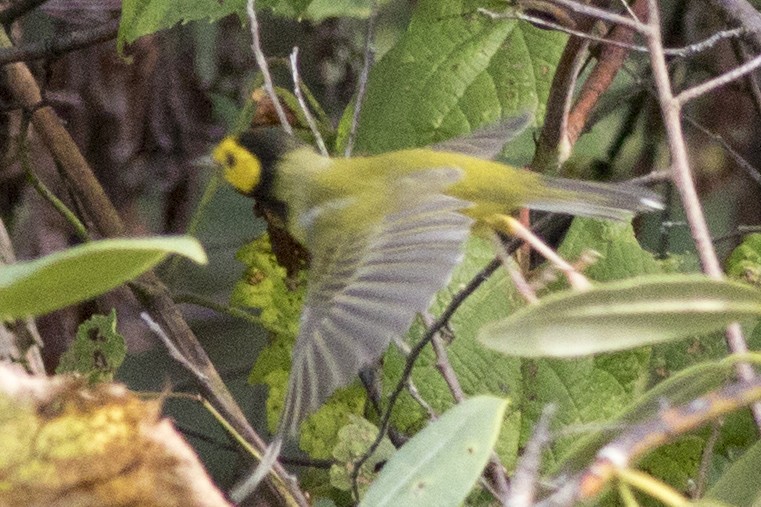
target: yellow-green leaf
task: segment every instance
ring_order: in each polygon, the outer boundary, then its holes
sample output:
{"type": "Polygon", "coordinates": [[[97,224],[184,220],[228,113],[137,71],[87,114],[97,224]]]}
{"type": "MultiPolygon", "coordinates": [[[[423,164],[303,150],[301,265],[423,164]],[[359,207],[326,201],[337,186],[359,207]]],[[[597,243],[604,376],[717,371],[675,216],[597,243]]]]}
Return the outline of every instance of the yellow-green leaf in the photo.
{"type": "Polygon", "coordinates": [[[490,396],[479,396],[468,400],[454,407],[419,433],[391,457],[378,478],[368,490],[360,505],[367,507],[374,506],[392,506],[396,507],[429,505],[441,507],[461,505],[477,480],[493,450],[508,402],[503,399],[490,396]]]}
{"type": "Polygon", "coordinates": [[[481,329],[478,339],[488,347],[510,355],[529,357],[573,357],[622,350],[715,331],[734,321],[761,316],[761,291],[737,282],[715,280],[699,275],[655,275],[600,285],[583,292],[572,291],[554,294],[543,299],[537,304],[522,309],[505,319],[488,324],[481,329]]]}
{"type": "Polygon", "coordinates": [[[78,246],[34,260],[0,267],[0,317],[5,319],[44,314],[99,295],[112,289],[152,268],[169,254],[180,254],[198,263],[206,263],[206,255],[198,240],[188,237],[140,238],[100,240],[78,246]]]}

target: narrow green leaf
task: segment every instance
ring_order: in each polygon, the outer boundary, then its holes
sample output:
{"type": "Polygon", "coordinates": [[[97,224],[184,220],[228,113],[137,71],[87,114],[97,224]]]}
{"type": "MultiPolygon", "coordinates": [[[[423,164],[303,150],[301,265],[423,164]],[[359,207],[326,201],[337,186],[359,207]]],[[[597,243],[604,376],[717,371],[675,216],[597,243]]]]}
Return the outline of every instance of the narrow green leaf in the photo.
{"type": "Polygon", "coordinates": [[[488,324],[479,332],[479,340],[488,347],[510,355],[529,357],[573,357],[628,349],[698,334],[705,334],[722,328],[732,322],[761,315],[761,291],[736,282],[714,280],[698,275],[656,275],[600,285],[584,292],[563,292],[546,297],[537,304],[522,309],[506,319],[488,324]]]}
{"type": "Polygon", "coordinates": [[[479,396],[468,400],[454,407],[419,433],[391,457],[376,481],[372,484],[362,502],[362,506],[410,506],[433,505],[440,507],[461,505],[481,473],[491,453],[501,425],[503,416],[508,404],[507,400],[489,396],[479,396]]]}
{"type": "Polygon", "coordinates": [[[161,237],[141,239],[116,239],[96,241],[49,255],[39,259],[0,267],[0,318],[18,318],[31,315],[40,315],[96,296],[116,287],[153,267],[169,254],[180,254],[198,263],[206,263],[206,255],[198,240],[188,237],[161,237]]]}

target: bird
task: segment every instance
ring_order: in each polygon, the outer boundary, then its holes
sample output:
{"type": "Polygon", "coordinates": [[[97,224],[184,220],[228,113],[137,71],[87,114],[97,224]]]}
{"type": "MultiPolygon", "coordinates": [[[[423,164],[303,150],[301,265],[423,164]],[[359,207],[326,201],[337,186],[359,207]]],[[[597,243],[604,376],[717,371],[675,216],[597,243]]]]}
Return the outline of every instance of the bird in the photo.
{"type": "Polygon", "coordinates": [[[469,135],[426,148],[411,148],[371,156],[333,157],[320,154],[311,145],[277,127],[253,127],[240,134],[225,137],[211,153],[226,181],[241,194],[253,198],[310,253],[307,289],[295,346],[285,404],[275,440],[296,436],[302,421],[337,389],[353,381],[361,369],[379,361],[393,337],[403,337],[417,315],[426,311],[437,291],[445,286],[462,257],[464,244],[471,233],[484,234],[504,229],[505,217],[522,208],[625,221],[634,214],[663,208],[659,195],[639,186],[580,181],[550,177],[492,160],[506,142],[509,133],[521,130],[530,121],[526,114],[469,135]]]}

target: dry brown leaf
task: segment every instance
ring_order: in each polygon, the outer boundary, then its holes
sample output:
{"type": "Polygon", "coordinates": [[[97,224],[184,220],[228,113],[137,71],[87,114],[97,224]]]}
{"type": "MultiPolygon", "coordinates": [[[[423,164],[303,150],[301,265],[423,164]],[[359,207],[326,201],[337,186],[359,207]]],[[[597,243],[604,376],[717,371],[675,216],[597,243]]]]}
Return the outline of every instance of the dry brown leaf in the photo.
{"type": "Polygon", "coordinates": [[[184,506],[213,507],[230,505],[211,481],[193,451],[168,420],[160,417],[159,402],[141,400],[121,385],[114,383],[88,387],[83,380],[68,376],[45,378],[28,376],[21,368],[0,364],[0,506],[92,507],[141,506],[184,506]]]}

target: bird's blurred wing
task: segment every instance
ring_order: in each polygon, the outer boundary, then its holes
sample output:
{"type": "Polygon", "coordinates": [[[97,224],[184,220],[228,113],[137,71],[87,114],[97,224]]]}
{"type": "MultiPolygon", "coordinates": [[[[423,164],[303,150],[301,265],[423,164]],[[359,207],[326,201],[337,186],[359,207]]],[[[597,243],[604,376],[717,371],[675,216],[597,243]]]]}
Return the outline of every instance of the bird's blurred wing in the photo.
{"type": "Polygon", "coordinates": [[[361,368],[376,361],[386,349],[391,337],[406,334],[416,314],[427,309],[435,293],[446,284],[462,256],[463,244],[468,236],[472,220],[458,212],[471,204],[443,194],[442,190],[462,177],[462,171],[454,168],[426,169],[397,180],[384,190],[393,197],[390,211],[376,220],[365,230],[342,235],[340,231],[326,229],[335,222],[317,212],[313,223],[315,234],[325,235],[320,242],[323,248],[313,254],[306,299],[294,352],[285,409],[280,422],[280,434],[295,434],[302,420],[319,406],[337,389],[353,380],[361,368]]]}
{"type": "Polygon", "coordinates": [[[526,111],[519,115],[476,130],[467,135],[447,140],[432,146],[435,151],[459,153],[487,160],[495,158],[507,143],[524,131],[530,124],[533,119],[533,113],[526,111]]]}

